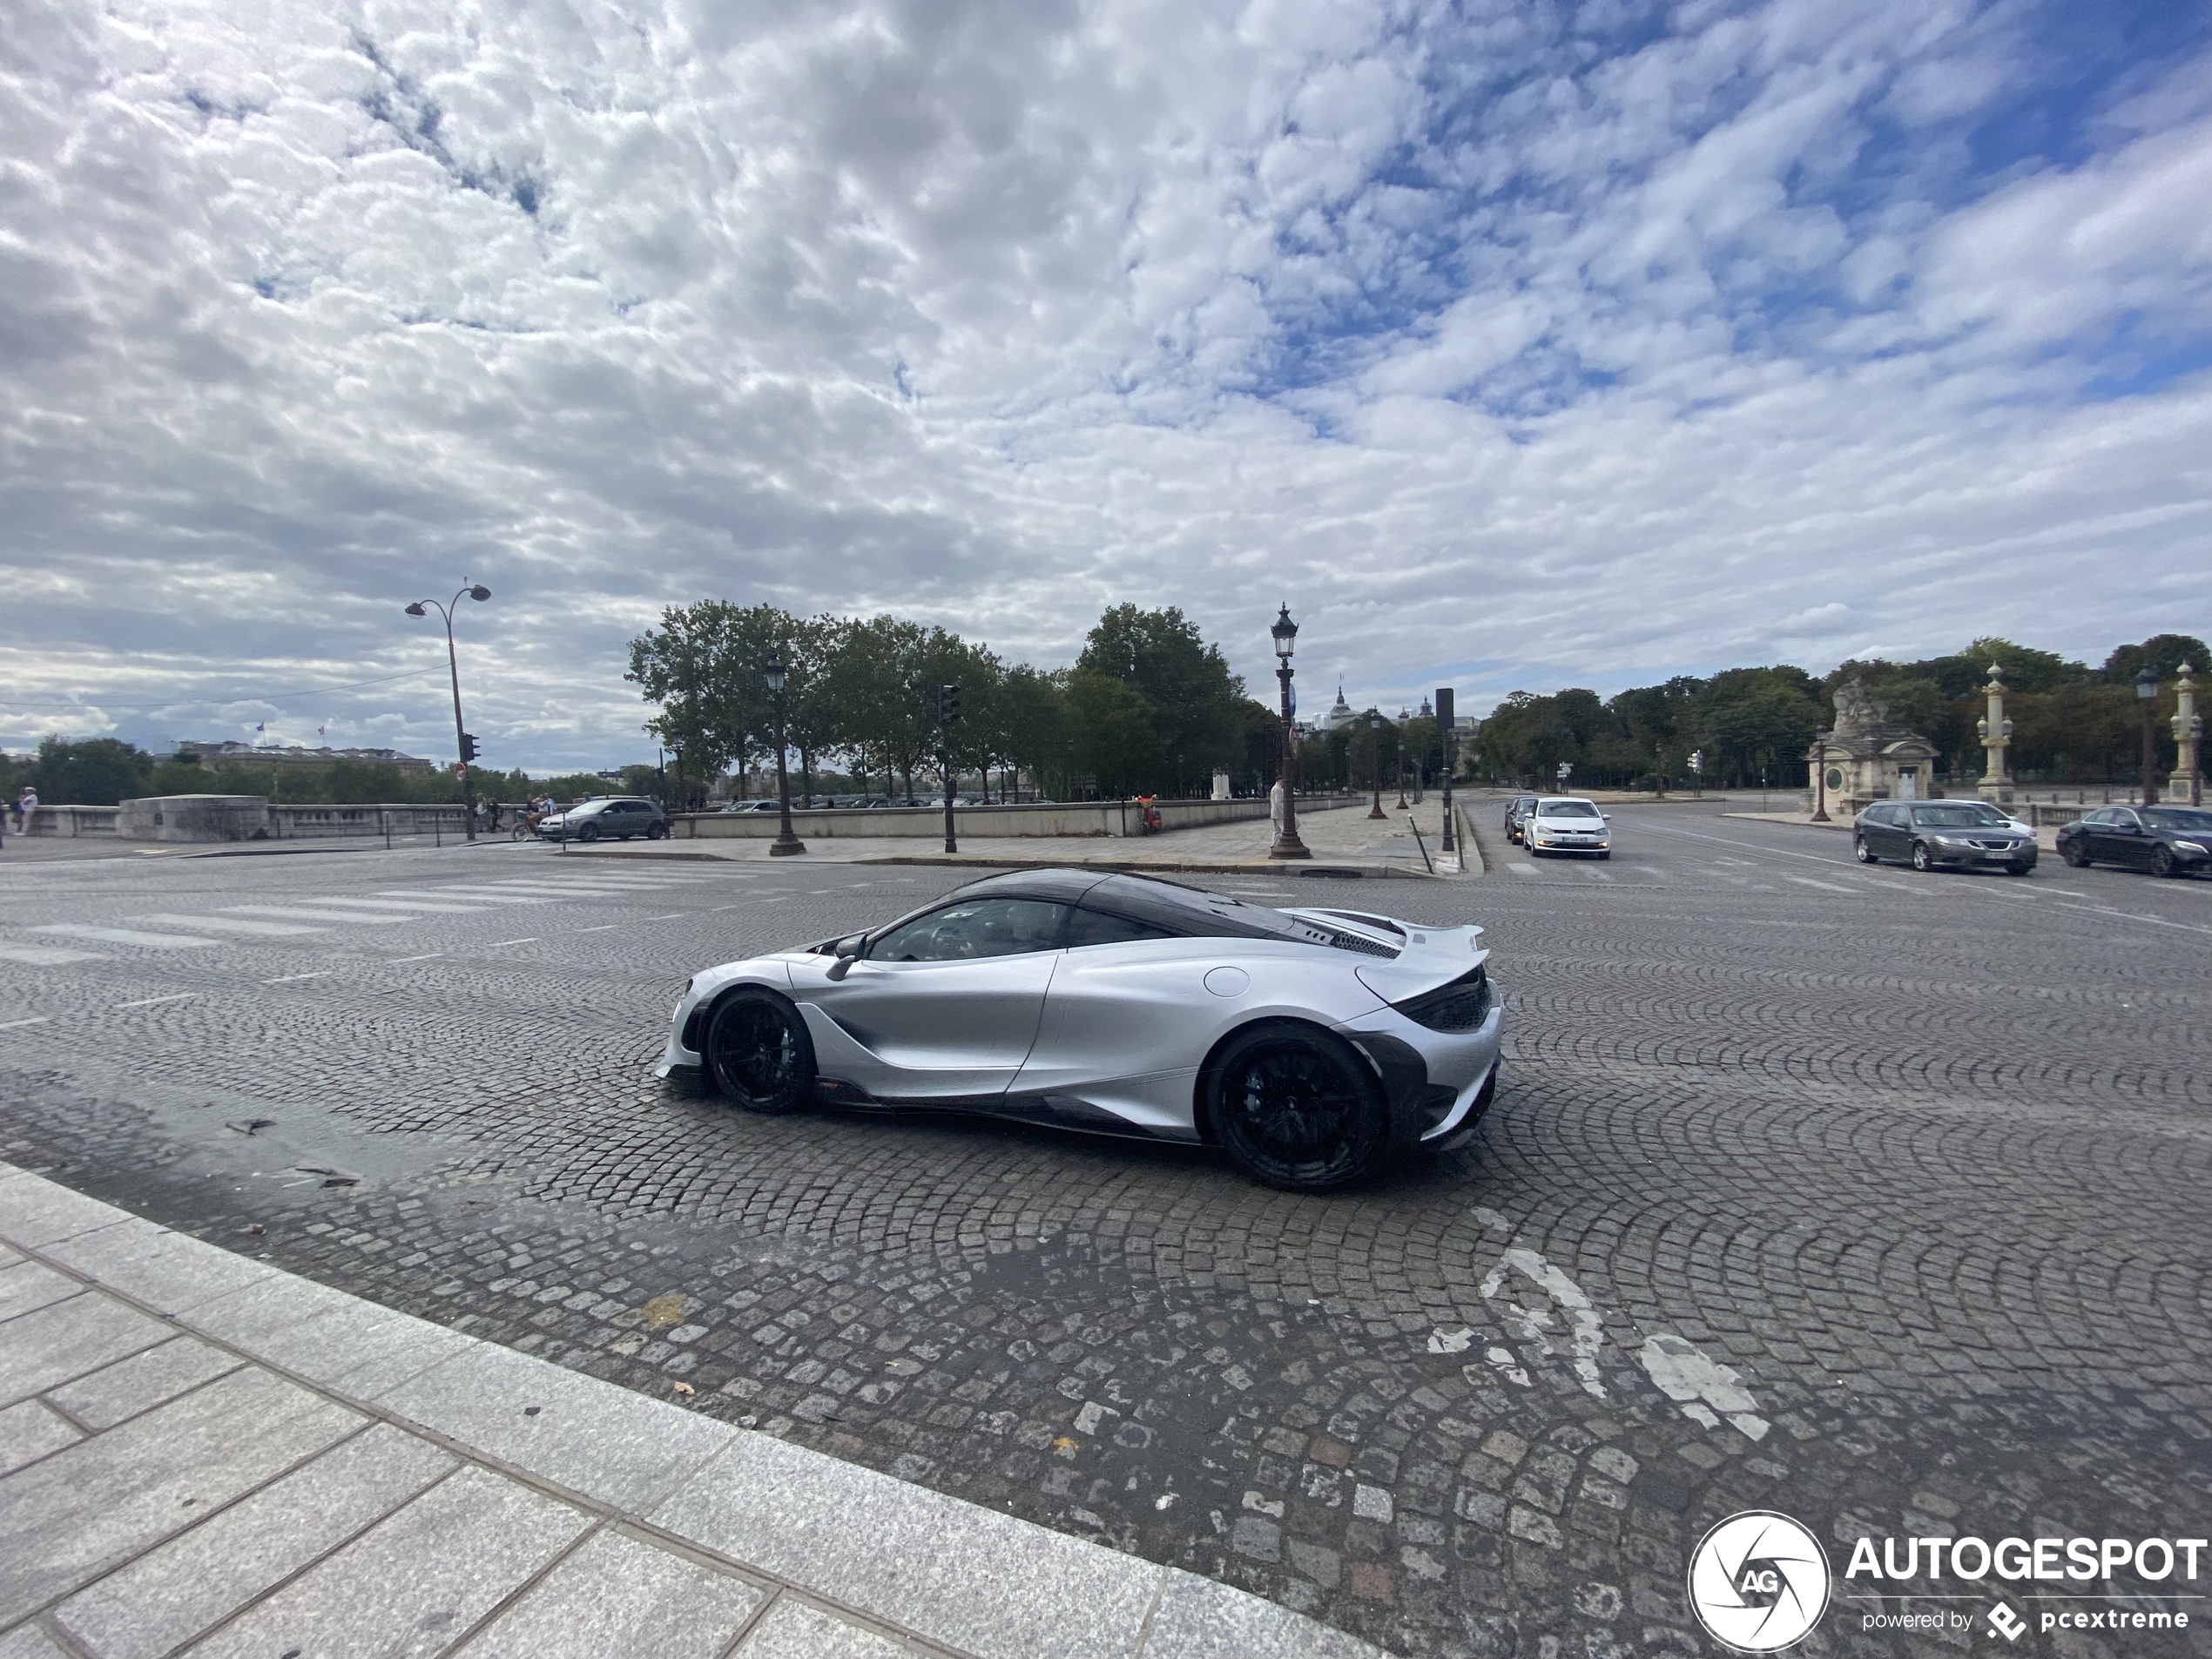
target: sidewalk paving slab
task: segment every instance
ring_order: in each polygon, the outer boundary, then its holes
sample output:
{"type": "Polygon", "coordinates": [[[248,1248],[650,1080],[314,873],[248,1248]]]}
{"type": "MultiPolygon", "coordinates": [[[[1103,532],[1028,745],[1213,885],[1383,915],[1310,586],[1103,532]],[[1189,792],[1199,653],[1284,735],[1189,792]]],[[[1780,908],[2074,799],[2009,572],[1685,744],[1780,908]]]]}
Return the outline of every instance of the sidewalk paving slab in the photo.
{"type": "Polygon", "coordinates": [[[0,1164],[0,1241],[23,1268],[69,1282],[71,1294],[0,1318],[0,1659],[132,1659],[420,1655],[551,1659],[646,1652],[675,1659],[879,1659],[920,1653],[949,1659],[1366,1658],[1379,1649],[1244,1592],[868,1471],[313,1284],[0,1164]]]}

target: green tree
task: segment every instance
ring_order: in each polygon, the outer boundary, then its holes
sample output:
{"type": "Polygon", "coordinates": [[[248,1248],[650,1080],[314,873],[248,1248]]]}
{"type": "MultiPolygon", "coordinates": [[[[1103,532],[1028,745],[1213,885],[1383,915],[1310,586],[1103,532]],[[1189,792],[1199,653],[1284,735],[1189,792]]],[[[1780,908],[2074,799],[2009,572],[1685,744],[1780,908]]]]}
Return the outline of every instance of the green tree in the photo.
{"type": "Polygon", "coordinates": [[[42,741],[25,777],[44,805],[116,805],[123,799],[145,795],[152,768],[152,758],[130,744],[109,737],[71,741],[51,735],[42,741]]]}
{"type": "Polygon", "coordinates": [[[1062,694],[1070,745],[1070,769],[1076,785],[1088,778],[1091,792],[1103,799],[1144,793],[1162,766],[1161,744],[1149,701],[1123,679],[1078,667],[1065,676],[1062,694]]]}
{"type": "Polygon", "coordinates": [[[1158,775],[1149,782],[1151,788],[1203,793],[1215,769],[1237,763],[1246,724],[1237,707],[1246,697],[1242,679],[1231,672],[1218,647],[1204,641],[1197,625],[1175,607],[1147,611],[1127,603],[1107,610],[1091,631],[1076,665],[1078,671],[1117,679],[1137,691],[1147,705],[1156,734],[1158,775]]]}

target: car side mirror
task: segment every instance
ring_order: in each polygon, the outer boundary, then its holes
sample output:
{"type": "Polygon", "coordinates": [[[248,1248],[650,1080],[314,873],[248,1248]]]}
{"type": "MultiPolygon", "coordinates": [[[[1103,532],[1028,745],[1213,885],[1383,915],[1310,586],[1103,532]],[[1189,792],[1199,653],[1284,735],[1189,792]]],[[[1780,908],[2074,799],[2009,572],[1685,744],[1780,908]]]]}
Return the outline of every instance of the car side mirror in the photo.
{"type": "Polygon", "coordinates": [[[1611,821],[1609,814],[1600,814],[1602,822],[1609,823],[1611,821]]]}
{"type": "Polygon", "coordinates": [[[836,982],[846,977],[867,942],[866,934],[857,934],[840,941],[837,945],[834,961],[826,973],[827,979],[836,982]]]}

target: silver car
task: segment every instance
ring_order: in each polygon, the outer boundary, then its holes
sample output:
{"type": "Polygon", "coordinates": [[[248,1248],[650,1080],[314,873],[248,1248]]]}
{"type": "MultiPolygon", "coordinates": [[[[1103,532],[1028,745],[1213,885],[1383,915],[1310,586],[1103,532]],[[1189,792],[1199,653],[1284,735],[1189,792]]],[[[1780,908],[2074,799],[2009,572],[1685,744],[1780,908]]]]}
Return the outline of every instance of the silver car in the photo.
{"type": "Polygon", "coordinates": [[[813,1104],[980,1113],[1106,1134],[1217,1145],[1255,1180],[1291,1190],[1319,1191],[1359,1181],[1412,1149],[1449,1150],[1467,1139],[1496,1093],[1502,1019],[1479,927],[1429,927],[1350,909],[1272,909],[1149,878],[1062,868],[990,877],[872,931],[710,968],[693,976],[676,1008],[659,1076],[700,1078],[742,1109],[782,1114],[813,1104]]]}

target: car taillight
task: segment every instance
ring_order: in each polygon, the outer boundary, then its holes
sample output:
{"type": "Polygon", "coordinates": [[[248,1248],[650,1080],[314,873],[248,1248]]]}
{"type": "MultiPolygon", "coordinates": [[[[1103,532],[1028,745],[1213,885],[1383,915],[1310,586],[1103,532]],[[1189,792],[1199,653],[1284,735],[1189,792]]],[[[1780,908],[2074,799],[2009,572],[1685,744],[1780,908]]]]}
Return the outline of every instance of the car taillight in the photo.
{"type": "Polygon", "coordinates": [[[1462,1032],[1478,1029],[1487,1017],[1492,1000],[1486,967],[1478,965],[1472,972],[1442,987],[1393,1005],[1399,1012],[1427,1028],[1448,1032],[1462,1032]]]}

